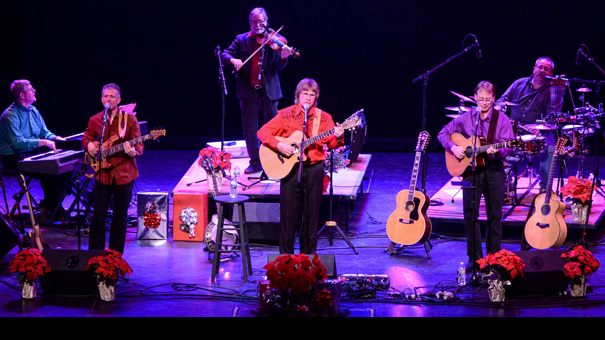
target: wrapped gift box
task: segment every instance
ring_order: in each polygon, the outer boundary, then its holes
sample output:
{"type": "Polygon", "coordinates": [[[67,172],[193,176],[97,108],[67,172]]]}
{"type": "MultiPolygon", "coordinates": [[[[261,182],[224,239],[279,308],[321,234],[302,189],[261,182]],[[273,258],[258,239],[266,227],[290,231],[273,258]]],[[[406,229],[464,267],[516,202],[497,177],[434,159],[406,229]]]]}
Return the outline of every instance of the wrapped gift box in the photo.
{"type": "Polygon", "coordinates": [[[204,236],[205,229],[208,223],[208,191],[181,191],[179,192],[173,192],[173,240],[178,241],[185,241],[204,242],[205,234],[204,236]]]}
{"type": "Polygon", "coordinates": [[[168,211],[168,193],[162,192],[138,192],[137,197],[137,240],[167,240],[168,211]]]}

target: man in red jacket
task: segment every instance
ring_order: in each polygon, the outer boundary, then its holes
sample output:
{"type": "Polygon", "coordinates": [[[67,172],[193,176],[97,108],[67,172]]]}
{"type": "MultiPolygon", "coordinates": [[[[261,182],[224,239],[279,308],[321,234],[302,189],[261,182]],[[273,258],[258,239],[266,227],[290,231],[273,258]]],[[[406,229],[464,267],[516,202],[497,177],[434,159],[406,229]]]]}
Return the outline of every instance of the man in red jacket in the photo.
{"type": "Polygon", "coordinates": [[[295,131],[303,131],[306,111],[307,121],[305,133],[305,140],[333,128],[335,133],[307,147],[304,151],[307,158],[302,167],[302,183],[299,182],[299,165],[295,165],[290,173],[281,180],[280,191],[280,222],[279,243],[280,253],[294,254],[295,239],[299,218],[302,214],[302,224],[300,230],[300,253],[309,254],[316,254],[317,247],[319,220],[319,213],[323,191],[324,168],[322,163],[326,158],[323,147],[325,143],[331,149],[344,145],[344,129],[334,124],[332,116],[316,107],[320,92],[318,84],[312,79],[307,78],[298,83],[295,93],[295,104],[279,111],[277,115],[260,129],[257,134],[260,141],[266,146],[288,157],[292,156],[295,150],[291,145],[279,141],[274,137],[289,137],[295,131]]]}
{"type": "Polygon", "coordinates": [[[105,226],[110,200],[113,195],[112,218],[109,242],[109,248],[123,253],[124,249],[128,220],[128,209],[132,196],[134,181],[139,175],[135,158],[142,155],[144,147],[142,143],[132,146],[126,142],[141,136],[139,123],[135,115],[127,113],[120,109],[118,105],[121,100],[121,91],[117,84],[108,84],[103,87],[102,94],[102,102],[107,109],[107,119],[104,133],[102,134],[105,111],[102,111],[90,118],[88,126],[83,136],[82,143],[92,156],[98,154],[101,135],[103,135],[103,143],[110,141],[111,146],[124,143],[124,150],[104,159],[112,166],[106,169],[100,169],[97,174],[92,196],[94,212],[90,227],[89,240],[89,249],[105,250],[105,226]]]}

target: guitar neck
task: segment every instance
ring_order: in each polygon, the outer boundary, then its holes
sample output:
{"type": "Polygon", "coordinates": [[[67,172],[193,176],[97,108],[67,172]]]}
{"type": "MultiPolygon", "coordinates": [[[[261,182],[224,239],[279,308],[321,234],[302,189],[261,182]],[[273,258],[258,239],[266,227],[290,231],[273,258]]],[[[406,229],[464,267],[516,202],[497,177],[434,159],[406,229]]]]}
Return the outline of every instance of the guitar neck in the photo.
{"type": "Polygon", "coordinates": [[[309,146],[329,136],[335,132],[335,127],[331,129],[323,132],[315,136],[309,138],[304,141],[303,148],[301,149],[304,149],[309,146]]]}
{"type": "Polygon", "coordinates": [[[554,153],[553,156],[548,180],[545,194],[544,205],[549,205],[552,193],[553,182],[554,180],[554,175],[557,168],[556,164],[558,163],[558,157],[559,157],[558,153],[554,153]]]}
{"type": "Polygon", "coordinates": [[[152,138],[153,138],[151,134],[147,134],[138,138],[133,139],[124,143],[119,144],[107,149],[102,152],[102,157],[105,158],[112,155],[116,153],[124,150],[124,146],[127,142],[128,143],[132,146],[143,142],[152,138]]]}
{"type": "Polygon", "coordinates": [[[508,142],[500,142],[502,143],[498,143],[487,145],[477,147],[476,152],[478,154],[487,152],[487,151],[490,147],[494,147],[495,149],[499,149],[507,146],[508,144],[508,142]]]}
{"type": "Polygon", "coordinates": [[[414,192],[416,188],[416,184],[418,175],[419,165],[421,158],[421,156],[422,152],[421,151],[417,152],[416,153],[414,164],[411,181],[410,182],[410,186],[408,192],[408,201],[412,201],[414,197],[414,192]]]}

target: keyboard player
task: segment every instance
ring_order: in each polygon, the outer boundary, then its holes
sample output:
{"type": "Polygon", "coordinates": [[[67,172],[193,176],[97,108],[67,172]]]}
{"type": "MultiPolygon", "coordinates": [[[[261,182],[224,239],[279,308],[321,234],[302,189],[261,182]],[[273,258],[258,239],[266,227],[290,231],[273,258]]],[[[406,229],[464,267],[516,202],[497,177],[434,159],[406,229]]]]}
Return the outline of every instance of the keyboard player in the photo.
{"type": "MultiPolygon", "coordinates": [[[[43,118],[36,107],[32,105],[36,100],[36,91],[28,80],[16,80],[11,84],[10,91],[14,101],[3,113],[0,117],[0,158],[3,168],[17,172],[19,160],[50,150],[56,150],[54,141],[61,141],[65,139],[57,136],[48,129],[43,118]]],[[[37,209],[41,212],[51,212],[56,210],[56,215],[63,215],[65,211],[59,203],[62,193],[68,188],[69,174],[57,175],[38,173],[26,173],[24,174],[39,180],[44,194],[44,199],[40,201],[37,209]]]]}

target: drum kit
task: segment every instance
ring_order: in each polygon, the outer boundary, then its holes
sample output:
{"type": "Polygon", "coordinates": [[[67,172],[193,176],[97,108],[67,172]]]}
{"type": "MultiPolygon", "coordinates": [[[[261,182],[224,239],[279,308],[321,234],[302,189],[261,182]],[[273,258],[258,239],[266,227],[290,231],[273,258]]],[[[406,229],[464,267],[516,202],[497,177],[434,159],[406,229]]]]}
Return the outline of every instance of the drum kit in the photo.
{"type": "MultiPolygon", "coordinates": [[[[548,113],[544,119],[534,124],[517,125],[518,136],[522,141],[521,145],[513,149],[512,154],[505,160],[507,177],[507,198],[511,189],[513,189],[515,200],[517,180],[527,174],[529,184],[527,189],[531,189],[533,185],[533,177],[537,175],[533,169],[532,158],[547,151],[547,145],[546,138],[541,134],[554,133],[559,136],[566,135],[571,142],[571,146],[566,147],[562,156],[567,158],[572,157],[577,157],[579,161],[578,169],[583,169],[584,156],[589,152],[584,144],[586,138],[594,135],[596,131],[600,130],[599,120],[604,114],[602,103],[596,108],[585,101],[585,94],[593,90],[583,85],[575,91],[580,93],[581,107],[576,108],[571,112],[556,112],[548,113]],[[516,166],[526,157],[528,161],[526,168],[521,174],[517,176],[516,166]],[[537,130],[539,134],[534,134],[537,130]]],[[[471,109],[465,106],[465,102],[476,103],[472,97],[468,97],[458,93],[449,91],[460,99],[459,106],[448,107],[444,109],[451,111],[456,111],[458,114],[448,114],[447,117],[456,118],[471,109]]],[[[502,102],[504,113],[507,106],[517,106],[518,104],[511,102],[502,102]]],[[[512,125],[516,123],[511,120],[512,125]]]]}

